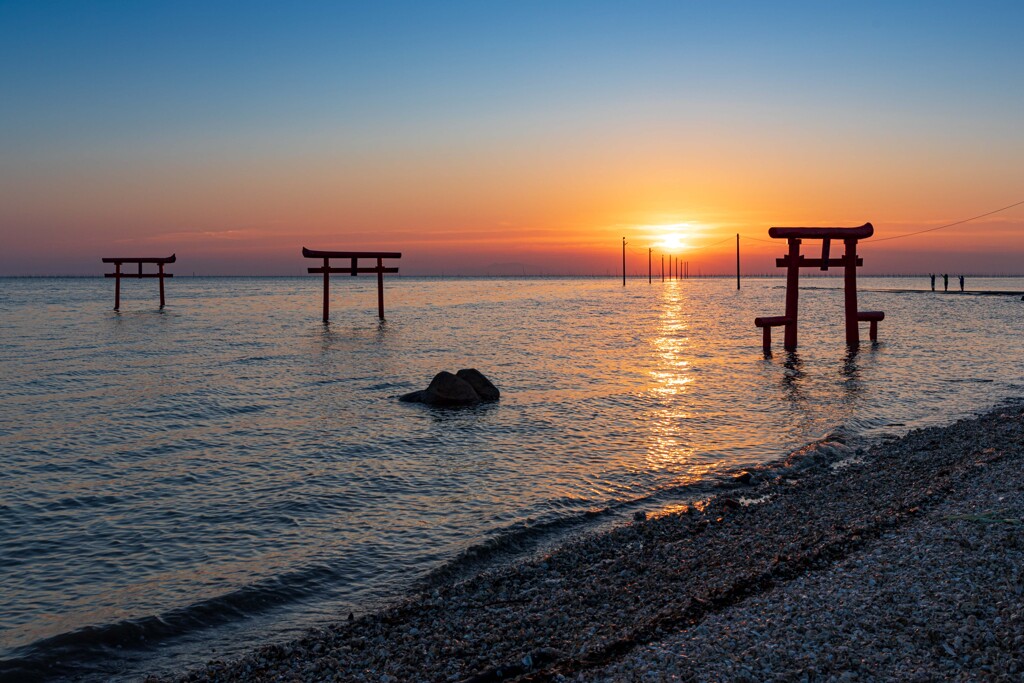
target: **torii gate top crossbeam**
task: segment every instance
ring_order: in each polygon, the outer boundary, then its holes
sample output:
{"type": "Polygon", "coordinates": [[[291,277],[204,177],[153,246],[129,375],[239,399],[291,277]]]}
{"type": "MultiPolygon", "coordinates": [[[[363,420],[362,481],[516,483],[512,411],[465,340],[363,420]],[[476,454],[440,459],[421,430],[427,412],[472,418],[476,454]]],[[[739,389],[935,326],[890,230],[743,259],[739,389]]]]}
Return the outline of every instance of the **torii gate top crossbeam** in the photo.
{"type": "Polygon", "coordinates": [[[401,252],[374,252],[352,251],[339,251],[313,250],[303,247],[302,251],[303,257],[309,258],[401,258],[401,252]]]}
{"type": "MultiPolygon", "coordinates": [[[[104,263],[135,263],[139,264],[143,263],[164,264],[174,263],[176,260],[176,254],[173,254],[169,257],[104,257],[100,260],[104,263]]],[[[127,275],[122,276],[127,278],[127,275]]]]}
{"type": "Polygon", "coordinates": [[[769,237],[779,239],[787,239],[791,238],[802,239],[865,239],[873,236],[873,225],[869,222],[861,226],[851,228],[833,227],[770,227],[769,232],[769,237]]]}

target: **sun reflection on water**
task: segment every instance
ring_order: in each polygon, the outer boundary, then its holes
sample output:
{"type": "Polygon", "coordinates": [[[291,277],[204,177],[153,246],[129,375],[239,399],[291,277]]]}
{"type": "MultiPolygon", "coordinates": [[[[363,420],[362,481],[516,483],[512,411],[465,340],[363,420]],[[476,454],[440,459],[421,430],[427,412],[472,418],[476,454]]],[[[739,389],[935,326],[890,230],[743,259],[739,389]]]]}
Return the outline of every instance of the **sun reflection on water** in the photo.
{"type": "Polygon", "coordinates": [[[652,414],[646,422],[652,427],[646,442],[646,467],[653,469],[683,469],[694,457],[693,433],[689,426],[691,415],[684,396],[691,391],[695,380],[690,359],[689,314],[682,293],[682,288],[673,283],[665,291],[654,336],[649,339],[655,364],[649,372],[651,380],[649,389],[654,398],[652,414]]]}

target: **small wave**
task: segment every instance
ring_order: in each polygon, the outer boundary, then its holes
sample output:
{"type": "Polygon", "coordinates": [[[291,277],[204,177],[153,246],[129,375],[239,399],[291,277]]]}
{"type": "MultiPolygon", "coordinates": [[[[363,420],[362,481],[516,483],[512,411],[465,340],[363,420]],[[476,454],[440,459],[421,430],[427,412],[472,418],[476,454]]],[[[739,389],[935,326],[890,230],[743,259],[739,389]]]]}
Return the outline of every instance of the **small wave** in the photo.
{"type": "Polygon", "coordinates": [[[397,388],[408,388],[409,384],[405,383],[384,382],[370,385],[361,388],[362,391],[379,391],[397,388]]]}
{"type": "Polygon", "coordinates": [[[0,660],[0,681],[33,681],[80,674],[95,670],[116,650],[150,648],[164,640],[249,617],[324,590],[325,585],[337,580],[340,572],[328,566],[316,565],[275,577],[214,598],[160,614],[124,620],[113,623],[86,627],[40,640],[13,650],[10,658],[0,660]]]}
{"type": "Polygon", "coordinates": [[[418,583],[421,590],[438,584],[467,577],[488,567],[536,549],[546,541],[561,537],[565,532],[610,516],[615,512],[614,505],[590,510],[574,515],[563,516],[541,522],[517,523],[499,531],[485,541],[468,547],[452,559],[426,574],[418,583]]]}
{"type": "Polygon", "coordinates": [[[238,365],[245,365],[262,363],[278,359],[280,357],[274,356],[267,356],[260,355],[256,356],[250,356],[233,359],[227,362],[227,364],[238,365]]]}

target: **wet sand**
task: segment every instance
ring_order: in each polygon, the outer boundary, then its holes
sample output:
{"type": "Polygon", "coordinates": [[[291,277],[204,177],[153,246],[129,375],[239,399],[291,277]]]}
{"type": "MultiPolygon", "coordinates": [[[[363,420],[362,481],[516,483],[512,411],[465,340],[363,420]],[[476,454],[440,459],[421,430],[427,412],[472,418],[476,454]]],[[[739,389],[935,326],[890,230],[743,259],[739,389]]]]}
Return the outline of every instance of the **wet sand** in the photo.
{"type": "Polygon", "coordinates": [[[264,646],[238,661],[218,662],[165,680],[196,681],[375,681],[721,680],[840,681],[869,680],[1019,680],[1024,668],[1024,405],[1013,403],[980,417],[883,441],[864,453],[831,442],[802,450],[778,465],[750,471],[704,504],[632,523],[612,531],[572,540],[553,552],[462,581],[430,586],[392,609],[347,620],[292,643],[264,646]]]}

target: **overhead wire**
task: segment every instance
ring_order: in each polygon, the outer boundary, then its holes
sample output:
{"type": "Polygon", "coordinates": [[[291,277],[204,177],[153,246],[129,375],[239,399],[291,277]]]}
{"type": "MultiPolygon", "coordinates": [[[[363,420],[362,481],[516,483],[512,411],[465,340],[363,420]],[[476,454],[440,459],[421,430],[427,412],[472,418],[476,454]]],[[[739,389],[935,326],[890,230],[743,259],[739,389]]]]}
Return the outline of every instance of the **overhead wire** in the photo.
{"type": "Polygon", "coordinates": [[[733,239],[735,236],[731,235],[719,241],[706,245],[702,245],[700,248],[704,249],[716,246],[725,242],[733,239]]]}
{"type": "Polygon", "coordinates": [[[1024,200],[1020,200],[1010,205],[968,218],[960,220],[950,223],[914,232],[876,239],[872,239],[870,244],[876,244],[879,242],[903,238],[935,231],[951,227],[962,224],[1005,211],[1020,205],[1024,204],[1024,200]]]}

